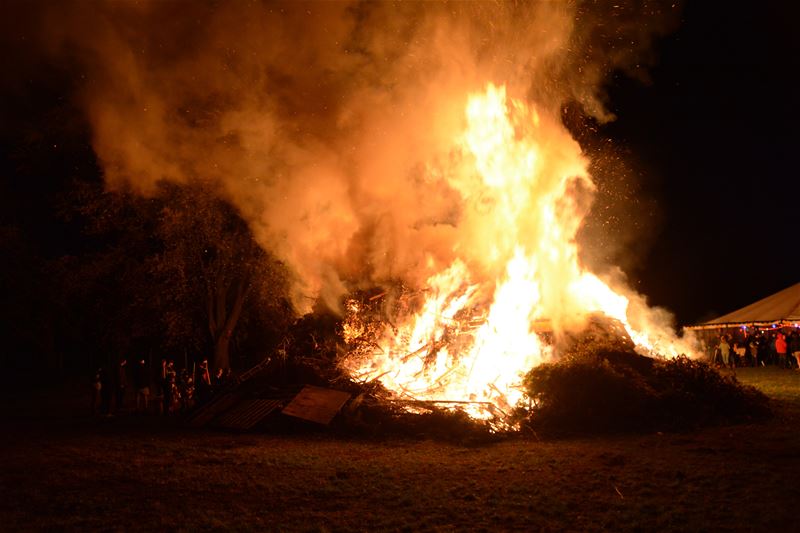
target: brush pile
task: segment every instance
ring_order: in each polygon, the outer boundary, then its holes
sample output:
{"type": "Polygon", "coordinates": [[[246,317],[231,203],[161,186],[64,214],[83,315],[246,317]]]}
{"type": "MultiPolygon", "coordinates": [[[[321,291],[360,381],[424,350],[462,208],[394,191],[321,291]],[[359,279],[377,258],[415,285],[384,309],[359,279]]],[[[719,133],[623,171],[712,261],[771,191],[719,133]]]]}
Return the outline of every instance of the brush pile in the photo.
{"type": "Polygon", "coordinates": [[[542,434],[579,434],[660,430],[673,431],[708,425],[744,422],[766,418],[770,413],[767,397],[754,388],[742,385],[734,377],[724,376],[704,362],[696,361],[683,356],[669,360],[642,356],[634,351],[632,342],[613,324],[594,321],[557,363],[538,366],[526,374],[524,382],[529,405],[516,412],[521,425],[542,434]]]}

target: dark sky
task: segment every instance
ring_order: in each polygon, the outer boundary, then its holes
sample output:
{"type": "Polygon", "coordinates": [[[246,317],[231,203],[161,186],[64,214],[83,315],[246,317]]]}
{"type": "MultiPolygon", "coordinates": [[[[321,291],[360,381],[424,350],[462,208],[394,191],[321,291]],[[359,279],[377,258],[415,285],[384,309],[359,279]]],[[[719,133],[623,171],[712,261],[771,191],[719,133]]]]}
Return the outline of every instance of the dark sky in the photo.
{"type": "MultiPolygon", "coordinates": [[[[800,9],[788,1],[761,5],[689,0],[684,8],[680,28],[659,41],[649,85],[617,75],[609,89],[610,108],[619,118],[601,129],[601,134],[612,138],[630,154],[631,163],[643,181],[643,194],[657,200],[657,230],[641,239],[641,259],[628,273],[633,286],[653,303],[674,311],[680,325],[702,320],[733,310],[799,281],[798,225],[798,171],[794,156],[800,135],[797,131],[800,109],[797,84],[800,50],[795,25],[800,18],[800,9]]],[[[2,118],[3,142],[26,133],[21,123],[39,120],[70,120],[68,109],[65,116],[46,116],[70,93],[69,80],[58,81],[63,72],[56,67],[49,79],[41,73],[22,72],[20,76],[49,82],[18,85],[6,81],[2,118]]],[[[42,199],[40,184],[6,181],[0,193],[19,197],[4,200],[4,218],[44,219],[49,226],[39,226],[40,234],[50,239],[49,247],[62,242],[53,217],[46,217],[52,206],[42,199]]],[[[54,164],[94,173],[87,138],[81,137],[83,125],[77,124],[73,146],[53,147],[54,157],[40,171],[51,172],[54,164]]],[[[6,157],[6,173],[15,171],[6,157]]]]}
{"type": "Polygon", "coordinates": [[[643,177],[645,191],[658,199],[661,221],[654,237],[643,242],[645,259],[631,275],[634,284],[651,302],[672,309],[681,324],[708,319],[740,307],[800,281],[800,255],[797,232],[800,173],[796,161],[800,115],[797,80],[800,63],[800,44],[796,29],[800,8],[789,2],[773,2],[769,4],[691,1],[685,6],[680,29],[659,41],[658,58],[650,86],[620,77],[611,89],[611,106],[619,119],[603,128],[603,132],[629,148],[635,166],[643,177]]]}

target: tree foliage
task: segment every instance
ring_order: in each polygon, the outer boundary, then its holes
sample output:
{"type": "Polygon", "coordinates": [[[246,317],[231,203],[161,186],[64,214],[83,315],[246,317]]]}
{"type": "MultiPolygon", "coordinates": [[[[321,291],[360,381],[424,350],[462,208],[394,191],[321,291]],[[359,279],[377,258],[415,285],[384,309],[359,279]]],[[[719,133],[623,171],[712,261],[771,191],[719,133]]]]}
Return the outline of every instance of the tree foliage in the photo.
{"type": "Polygon", "coordinates": [[[82,310],[78,325],[104,349],[113,352],[140,350],[145,346],[173,356],[182,352],[205,357],[212,355],[214,367],[229,368],[231,345],[242,345],[255,329],[263,342],[267,330],[275,339],[291,318],[291,311],[285,298],[285,269],[254,241],[246,224],[231,206],[203,185],[180,186],[164,184],[155,196],[143,197],[122,191],[104,191],[96,184],[80,182],[75,184],[63,205],[64,215],[83,224],[91,248],[76,255],[61,258],[56,270],[61,278],[67,305],[82,310]]]}

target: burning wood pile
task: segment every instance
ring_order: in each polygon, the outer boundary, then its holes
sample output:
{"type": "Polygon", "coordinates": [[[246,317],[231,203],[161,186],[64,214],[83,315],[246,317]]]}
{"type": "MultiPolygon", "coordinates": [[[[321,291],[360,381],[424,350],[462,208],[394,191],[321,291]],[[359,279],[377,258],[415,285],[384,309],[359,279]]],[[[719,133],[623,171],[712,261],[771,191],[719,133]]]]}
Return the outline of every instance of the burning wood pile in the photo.
{"type": "Polygon", "coordinates": [[[295,360],[297,378],[350,393],[352,397],[335,421],[335,427],[350,434],[412,435],[459,440],[486,439],[493,435],[533,431],[538,434],[681,429],[698,425],[757,419],[770,413],[765,397],[718,373],[707,365],[684,357],[668,359],[640,355],[622,323],[599,313],[591,316],[583,328],[562,335],[540,332],[553,358],[518,375],[519,402],[499,406],[491,401],[446,397],[447,381],[459,372],[459,349],[468,349],[474,339],[479,313],[463,313],[461,322],[451,323],[442,334],[400,358],[406,362],[415,359],[421,376],[435,368],[442,352],[448,353],[452,368],[431,380],[423,398],[416,397],[413,390],[392,390],[383,384],[390,371],[353,374],[354,361],[363,368],[382,354],[384,335],[396,335],[398,327],[392,319],[393,313],[411,311],[425,295],[399,286],[396,291],[374,290],[351,294],[345,301],[346,316],[339,318],[327,313],[304,316],[293,328],[293,341],[287,344],[287,360],[295,360]]]}
{"type": "Polygon", "coordinates": [[[415,391],[401,385],[399,389],[387,389],[381,380],[391,378],[392,368],[382,368],[374,363],[387,355],[383,344],[387,335],[396,337],[402,333],[396,319],[407,316],[421,307],[428,296],[425,291],[415,291],[401,285],[392,290],[352,295],[345,300],[346,314],[342,323],[342,345],[339,351],[339,365],[355,383],[364,388],[360,401],[376,401],[391,407],[395,414],[404,413],[433,414],[441,418],[445,412],[483,411],[493,420],[508,416],[491,402],[459,397],[448,397],[447,383],[458,370],[461,354],[467,351],[474,341],[475,332],[485,320],[485,315],[474,309],[462,309],[448,320],[439,315],[441,327],[398,358],[400,366],[412,366],[417,369],[417,377],[426,380],[426,393],[420,398],[415,391]],[[443,372],[436,372],[444,354],[448,368],[443,372]]]}
{"type": "MultiPolygon", "coordinates": [[[[386,335],[395,336],[401,335],[400,328],[396,325],[397,317],[405,317],[423,305],[427,291],[413,291],[401,286],[392,296],[388,290],[365,298],[358,295],[350,296],[345,303],[346,314],[342,326],[344,345],[341,355],[345,369],[360,368],[351,376],[357,381],[374,381],[386,376],[392,371],[387,370],[374,374],[375,360],[386,353],[386,347],[381,344],[386,335]]],[[[469,348],[474,341],[475,332],[485,320],[485,315],[474,309],[461,309],[449,319],[440,314],[434,319],[441,329],[431,331],[410,349],[399,356],[400,365],[405,365],[414,360],[418,365],[419,373],[423,374],[435,366],[440,355],[445,349],[451,358],[456,359],[469,348]]],[[[442,390],[451,370],[436,377],[428,383],[428,389],[434,392],[442,390]]],[[[410,400],[417,400],[412,391],[402,387],[397,392],[398,397],[410,400]]]]}

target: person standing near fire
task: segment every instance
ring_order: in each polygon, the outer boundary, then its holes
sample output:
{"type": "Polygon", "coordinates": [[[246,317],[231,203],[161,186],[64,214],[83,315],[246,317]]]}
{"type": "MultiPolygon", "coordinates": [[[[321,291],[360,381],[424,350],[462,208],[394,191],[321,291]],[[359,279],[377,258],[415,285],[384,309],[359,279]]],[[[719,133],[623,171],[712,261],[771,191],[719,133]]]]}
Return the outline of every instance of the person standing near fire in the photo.
{"type": "Polygon", "coordinates": [[[170,415],[174,411],[177,388],[177,375],[174,366],[174,361],[169,360],[163,368],[162,372],[163,378],[163,387],[162,400],[163,404],[162,411],[163,415],[170,415]]]}
{"type": "Polygon", "coordinates": [[[136,390],[136,412],[147,412],[149,407],[150,385],[150,379],[149,372],[144,359],[141,359],[137,365],[134,374],[136,390]]]}
{"type": "Polygon", "coordinates": [[[800,371],[800,334],[796,329],[790,336],[789,348],[791,353],[795,359],[799,367],[796,369],[800,371]]]}
{"type": "Polygon", "coordinates": [[[775,348],[779,364],[780,367],[785,368],[787,367],[787,345],[784,334],[779,332],[776,337],[775,342],[775,348]]]}
{"type": "Polygon", "coordinates": [[[755,336],[751,336],[749,344],[750,353],[754,368],[757,367],[759,363],[758,355],[759,345],[759,339],[755,336]]]}
{"type": "Polygon", "coordinates": [[[733,358],[734,366],[745,366],[746,362],[745,357],[747,350],[743,342],[735,341],[733,344],[734,360],[733,358]]]}
{"type": "Polygon", "coordinates": [[[208,360],[203,360],[199,367],[199,371],[195,385],[196,387],[197,397],[198,403],[203,404],[209,400],[211,395],[211,381],[208,366],[208,360]]]}
{"type": "Polygon", "coordinates": [[[722,335],[718,346],[719,350],[722,360],[723,366],[728,367],[729,366],[730,356],[730,345],[728,344],[726,336],[722,335]]]}
{"type": "Polygon", "coordinates": [[[94,375],[92,383],[91,412],[94,415],[98,415],[101,411],[101,401],[102,397],[101,394],[103,377],[102,379],[103,368],[98,368],[94,375]]]}

